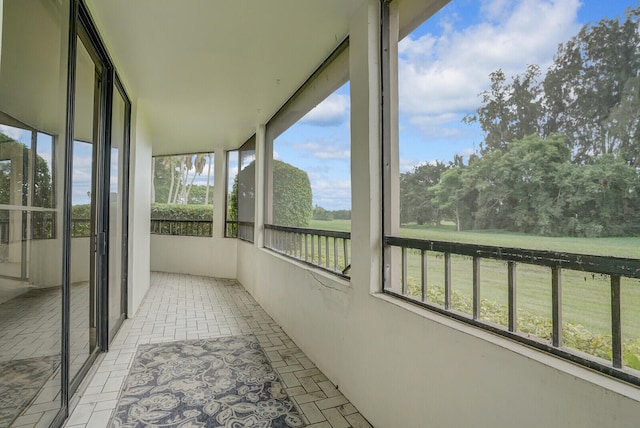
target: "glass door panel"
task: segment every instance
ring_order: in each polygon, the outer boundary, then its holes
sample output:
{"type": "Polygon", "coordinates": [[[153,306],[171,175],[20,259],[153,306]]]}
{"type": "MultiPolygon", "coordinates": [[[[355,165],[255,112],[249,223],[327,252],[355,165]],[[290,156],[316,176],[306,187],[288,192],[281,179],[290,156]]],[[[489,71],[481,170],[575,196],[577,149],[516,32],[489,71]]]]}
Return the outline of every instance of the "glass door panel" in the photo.
{"type": "Polygon", "coordinates": [[[109,300],[108,317],[109,341],[113,339],[120,322],[124,317],[125,311],[124,299],[126,282],[123,272],[124,215],[124,187],[126,183],[124,161],[126,150],[125,146],[127,127],[127,104],[116,85],[114,85],[113,95],[112,128],[110,158],[109,193],[109,252],[108,256],[109,272],[108,296],[109,300]]]}
{"type": "Polygon", "coordinates": [[[66,123],[65,111],[66,101],[68,21],[69,1],[25,0],[0,0],[0,191],[0,384],[4,393],[0,395],[0,427],[15,426],[49,426],[61,409],[62,295],[63,235],[61,226],[64,147],[66,123]]]}
{"type": "Polygon", "coordinates": [[[92,57],[89,44],[85,42],[86,38],[79,27],[80,36],[77,41],[75,95],[74,138],[72,166],[73,170],[71,187],[72,201],[70,280],[71,284],[70,297],[70,380],[74,378],[96,347],[96,241],[97,161],[100,120],[101,66],[92,57]]]}

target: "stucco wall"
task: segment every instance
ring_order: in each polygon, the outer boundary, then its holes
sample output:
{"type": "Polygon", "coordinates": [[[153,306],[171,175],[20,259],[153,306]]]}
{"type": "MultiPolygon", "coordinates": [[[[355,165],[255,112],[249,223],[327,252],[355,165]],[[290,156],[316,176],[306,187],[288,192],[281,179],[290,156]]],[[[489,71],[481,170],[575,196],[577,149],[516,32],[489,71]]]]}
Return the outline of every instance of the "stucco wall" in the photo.
{"type": "Polygon", "coordinates": [[[156,271],[182,273],[193,275],[212,276],[222,278],[236,278],[236,239],[203,237],[187,237],[151,234],[151,270],[156,271]]]}

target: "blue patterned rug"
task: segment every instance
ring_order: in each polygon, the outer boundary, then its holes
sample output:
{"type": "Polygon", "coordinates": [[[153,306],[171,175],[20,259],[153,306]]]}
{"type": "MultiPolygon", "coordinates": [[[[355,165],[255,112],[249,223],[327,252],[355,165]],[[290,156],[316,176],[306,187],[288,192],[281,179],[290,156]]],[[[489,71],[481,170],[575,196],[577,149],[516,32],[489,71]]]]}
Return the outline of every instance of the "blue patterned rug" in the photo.
{"type": "Polygon", "coordinates": [[[60,358],[57,354],[53,356],[48,356],[9,361],[0,363],[0,427],[7,427],[25,410],[36,396],[45,383],[57,369],[60,362],[60,358]]]}
{"type": "Polygon", "coordinates": [[[304,427],[304,422],[288,397],[255,336],[247,335],[204,340],[193,340],[140,346],[118,402],[112,426],[125,428],[144,427],[168,427],[191,428],[201,427],[256,428],[277,428],[304,427]]]}

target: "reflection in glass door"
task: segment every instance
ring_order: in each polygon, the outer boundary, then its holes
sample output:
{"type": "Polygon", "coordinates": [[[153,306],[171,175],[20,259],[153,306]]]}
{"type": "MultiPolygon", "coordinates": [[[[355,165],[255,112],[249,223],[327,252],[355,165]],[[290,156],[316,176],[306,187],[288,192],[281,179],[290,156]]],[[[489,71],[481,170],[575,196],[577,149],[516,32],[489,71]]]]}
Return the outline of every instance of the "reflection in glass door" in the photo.
{"type": "Polygon", "coordinates": [[[109,267],[108,286],[108,321],[109,341],[111,341],[124,317],[126,310],[126,252],[127,234],[126,211],[128,207],[126,203],[127,173],[125,166],[127,162],[126,155],[128,151],[128,120],[129,116],[128,101],[121,88],[118,84],[114,84],[113,92],[112,125],[109,170],[110,170],[108,187],[109,191],[109,227],[108,234],[109,244],[108,263],[109,267]]]}
{"type": "Polygon", "coordinates": [[[70,1],[26,0],[2,0],[0,4],[0,297],[0,427],[47,426],[64,415],[61,411],[64,404],[62,364],[63,286],[63,257],[62,204],[66,132],[67,50],[70,1]]]}
{"type": "Polygon", "coordinates": [[[74,120],[71,196],[72,201],[71,224],[70,283],[70,356],[69,377],[73,380],[96,347],[96,301],[97,274],[96,276],[97,225],[97,174],[97,159],[102,143],[100,136],[101,118],[102,65],[98,60],[82,27],[78,25],[79,35],[77,40],[74,120]]]}

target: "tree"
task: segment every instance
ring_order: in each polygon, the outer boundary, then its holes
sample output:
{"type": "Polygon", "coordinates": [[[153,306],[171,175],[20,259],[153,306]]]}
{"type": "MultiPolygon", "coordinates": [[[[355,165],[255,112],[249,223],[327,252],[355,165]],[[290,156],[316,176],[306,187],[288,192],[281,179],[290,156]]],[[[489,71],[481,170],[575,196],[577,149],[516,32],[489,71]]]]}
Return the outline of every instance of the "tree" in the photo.
{"type": "MultiPolygon", "coordinates": [[[[274,224],[293,227],[307,227],[313,215],[312,196],[312,191],[309,179],[306,172],[282,161],[273,160],[273,193],[272,204],[274,224]]],[[[239,213],[243,211],[242,204],[252,204],[254,200],[253,180],[243,180],[242,176],[249,178],[255,177],[255,160],[241,170],[234,180],[232,192],[229,197],[229,219],[236,218],[240,220],[239,213]]]]}
{"type": "Polygon", "coordinates": [[[350,220],[351,218],[351,210],[333,210],[331,211],[330,211],[334,219],[346,220],[350,220]]]}
{"type": "Polygon", "coordinates": [[[571,161],[571,152],[564,135],[558,134],[545,138],[535,135],[512,141],[502,150],[495,150],[484,155],[470,160],[469,165],[455,165],[443,173],[440,181],[431,191],[445,218],[455,220],[458,230],[471,229],[495,229],[516,232],[552,236],[619,236],[636,232],[640,214],[640,204],[638,197],[640,190],[640,172],[620,158],[609,154],[598,157],[588,164],[577,164],[571,161]]]}
{"type": "MultiPolygon", "coordinates": [[[[456,225],[456,230],[459,231],[473,228],[477,202],[477,189],[474,187],[472,177],[469,173],[469,167],[462,164],[455,164],[442,174],[440,182],[431,189],[434,196],[434,200],[438,205],[444,218],[449,218],[453,219],[456,225]]],[[[475,163],[478,159],[474,159],[470,164],[475,163]]]]}
{"type": "MultiPolygon", "coordinates": [[[[625,21],[621,23],[616,19],[603,19],[597,23],[585,25],[576,36],[560,46],[553,64],[549,70],[544,82],[544,91],[546,99],[547,117],[551,120],[547,125],[547,133],[562,132],[568,136],[570,145],[575,151],[574,157],[577,162],[588,162],[596,156],[614,152],[622,146],[629,144],[630,136],[620,134],[621,128],[612,133],[613,128],[609,124],[613,120],[610,116],[624,100],[625,88],[628,96],[640,74],[640,34],[638,30],[640,7],[627,11],[625,21]]],[[[640,148],[637,138],[634,142],[636,149],[640,148]]],[[[637,108],[633,117],[637,118],[640,112],[637,108]]],[[[637,122],[635,126],[637,137],[637,122]]]]}
{"type": "Polygon", "coordinates": [[[402,173],[400,177],[400,222],[403,223],[414,221],[418,224],[433,223],[437,225],[440,223],[442,217],[440,207],[434,200],[434,196],[432,192],[432,187],[439,183],[442,174],[451,166],[438,161],[434,163],[430,163],[421,165],[414,167],[413,171],[402,173]]]}
{"type": "Polygon", "coordinates": [[[273,223],[279,225],[297,227],[307,227],[313,215],[312,196],[312,190],[308,174],[304,171],[284,162],[277,160],[273,160],[273,223]]]}
{"type": "Polygon", "coordinates": [[[313,219],[316,220],[330,221],[334,219],[332,212],[327,210],[324,208],[320,206],[316,205],[313,210],[313,219]]]}
{"type": "Polygon", "coordinates": [[[228,195],[227,206],[227,221],[238,221],[238,175],[234,176],[234,180],[231,193],[228,195]]]}
{"type": "Polygon", "coordinates": [[[480,149],[482,154],[498,149],[503,150],[508,143],[532,134],[547,138],[560,133],[565,135],[567,143],[572,151],[572,160],[576,163],[589,163],[604,153],[622,157],[629,165],[640,167],[640,34],[638,30],[640,11],[639,7],[627,11],[624,22],[614,19],[604,19],[594,24],[586,24],[578,34],[559,47],[553,63],[541,82],[541,69],[536,65],[530,65],[522,75],[515,75],[509,83],[501,69],[490,74],[491,89],[481,93],[482,104],[474,114],[466,116],[463,121],[468,124],[477,122],[486,135],[480,149]]]}
{"type": "Polygon", "coordinates": [[[209,190],[206,185],[193,185],[190,189],[188,195],[188,199],[187,204],[194,205],[212,205],[213,201],[211,200],[207,201],[207,194],[209,190]]]}
{"type": "Polygon", "coordinates": [[[513,77],[512,82],[508,83],[502,70],[498,70],[490,74],[491,89],[480,94],[482,99],[482,104],[475,115],[467,115],[462,121],[468,124],[478,122],[486,135],[482,144],[482,152],[498,149],[503,149],[505,145],[514,140],[541,131],[542,107],[541,97],[542,89],[538,82],[541,72],[537,65],[529,65],[523,75],[513,77]]]}

